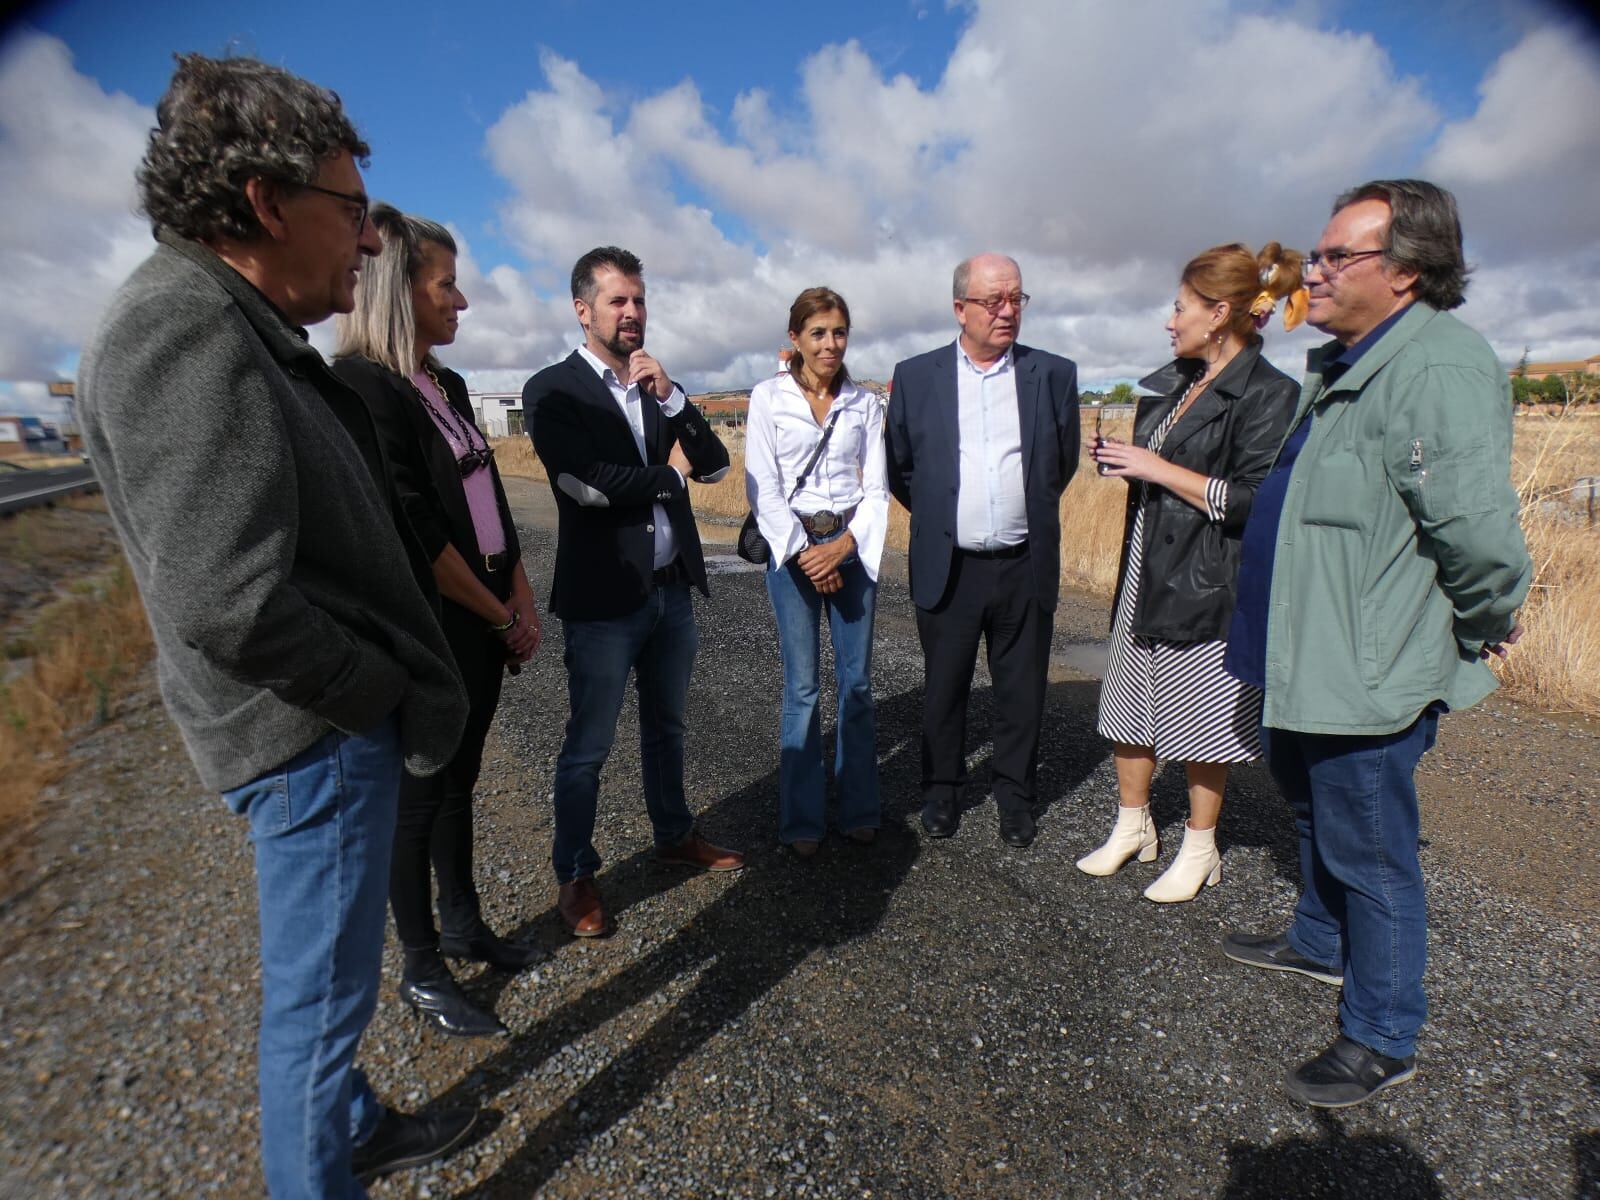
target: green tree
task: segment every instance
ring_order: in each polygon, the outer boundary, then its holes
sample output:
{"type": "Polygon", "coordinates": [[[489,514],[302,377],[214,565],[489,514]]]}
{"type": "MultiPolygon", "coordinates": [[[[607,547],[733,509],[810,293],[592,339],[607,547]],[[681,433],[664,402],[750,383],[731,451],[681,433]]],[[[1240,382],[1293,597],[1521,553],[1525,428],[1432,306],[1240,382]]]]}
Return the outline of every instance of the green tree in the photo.
{"type": "Polygon", "coordinates": [[[1114,404],[1133,404],[1137,399],[1133,385],[1127,382],[1119,382],[1113,386],[1107,397],[1107,403],[1114,404]]]}
{"type": "Polygon", "coordinates": [[[1537,385],[1546,402],[1562,404],[1564,413],[1570,400],[1570,392],[1565,381],[1557,374],[1549,374],[1537,385]]]}
{"type": "Polygon", "coordinates": [[[1536,386],[1522,375],[1513,375],[1511,379],[1511,386],[1513,394],[1513,401],[1515,405],[1532,405],[1535,401],[1534,390],[1536,386]]]}

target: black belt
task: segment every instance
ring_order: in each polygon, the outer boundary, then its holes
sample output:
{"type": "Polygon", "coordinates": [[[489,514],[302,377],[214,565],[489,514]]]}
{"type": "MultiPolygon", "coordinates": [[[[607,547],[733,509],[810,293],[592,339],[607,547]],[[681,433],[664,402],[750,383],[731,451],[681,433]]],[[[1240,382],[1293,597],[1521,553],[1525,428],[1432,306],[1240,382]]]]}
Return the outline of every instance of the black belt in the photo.
{"type": "Polygon", "coordinates": [[[839,513],[824,510],[810,515],[796,514],[797,518],[809,537],[829,537],[838,533],[845,528],[856,509],[852,507],[839,513]]]}
{"type": "Polygon", "coordinates": [[[678,584],[685,584],[689,582],[687,570],[684,566],[680,557],[675,557],[667,566],[653,570],[652,578],[652,587],[660,587],[678,584]]]}
{"type": "Polygon", "coordinates": [[[508,552],[500,552],[500,553],[484,555],[483,561],[486,572],[491,573],[496,573],[505,569],[510,565],[510,557],[508,552]]]}
{"type": "Polygon", "coordinates": [[[989,560],[1018,558],[1028,554],[1028,544],[1026,540],[1015,545],[1001,547],[989,550],[971,550],[957,547],[958,553],[969,558],[989,560]]]}

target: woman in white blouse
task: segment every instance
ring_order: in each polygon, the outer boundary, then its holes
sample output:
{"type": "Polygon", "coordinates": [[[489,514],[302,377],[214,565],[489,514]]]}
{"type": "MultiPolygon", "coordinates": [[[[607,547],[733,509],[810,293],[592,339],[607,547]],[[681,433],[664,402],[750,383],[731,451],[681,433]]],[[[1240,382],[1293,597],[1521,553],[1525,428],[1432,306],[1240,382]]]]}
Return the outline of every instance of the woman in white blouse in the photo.
{"type": "Polygon", "coordinates": [[[787,370],[755,386],[750,400],[746,450],[746,486],[751,508],[772,552],[765,578],[778,629],[784,676],[780,757],[780,840],[802,859],[815,855],[825,834],[826,773],[822,760],[819,710],[819,642],[822,611],[826,609],[836,665],[838,722],[835,768],[838,802],[836,827],[855,843],[872,843],[880,822],[873,701],[870,674],[876,584],[888,513],[882,407],[874,394],[851,381],[843,363],[851,321],[844,298],[819,286],[802,292],[791,307],[787,332],[795,350],[787,370]]]}

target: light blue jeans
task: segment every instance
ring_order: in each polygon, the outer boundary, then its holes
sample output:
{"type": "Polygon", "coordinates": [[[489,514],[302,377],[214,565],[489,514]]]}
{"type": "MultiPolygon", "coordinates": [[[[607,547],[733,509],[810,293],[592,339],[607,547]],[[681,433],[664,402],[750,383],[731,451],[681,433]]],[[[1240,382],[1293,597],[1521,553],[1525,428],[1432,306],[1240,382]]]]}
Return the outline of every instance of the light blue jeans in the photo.
{"type": "Polygon", "coordinates": [[[784,679],[779,765],[779,840],[786,844],[801,840],[821,840],[826,832],[826,776],[821,751],[819,626],[826,607],[835,661],[838,719],[834,769],[838,797],[837,828],[844,832],[878,827],[881,819],[875,735],[875,708],[870,680],[876,585],[858,559],[852,558],[840,568],[844,586],[838,592],[821,596],[793,560],[764,574],[778,629],[784,679]]]}
{"type": "Polygon", "coordinates": [[[257,874],[262,966],[262,1011],[259,1046],[262,1159],[268,1190],[275,1200],[365,1197],[351,1170],[351,1147],[372,1135],[384,1111],[354,1061],[360,1037],[375,1011],[384,939],[388,880],[402,763],[397,723],[392,717],[367,736],[332,732],[267,774],[223,794],[228,807],[249,819],[257,874]]]}

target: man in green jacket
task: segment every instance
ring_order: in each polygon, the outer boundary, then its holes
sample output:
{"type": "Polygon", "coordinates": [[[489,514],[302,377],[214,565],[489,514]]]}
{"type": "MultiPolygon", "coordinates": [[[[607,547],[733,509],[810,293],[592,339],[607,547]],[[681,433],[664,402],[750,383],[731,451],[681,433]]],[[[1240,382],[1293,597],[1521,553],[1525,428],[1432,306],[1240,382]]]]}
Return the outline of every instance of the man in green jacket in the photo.
{"type": "Polygon", "coordinates": [[[1462,304],[1468,273],[1454,198],[1430,182],[1401,180],[1371,182],[1342,195],[1306,267],[1311,324],[1336,339],[1311,352],[1298,408],[1273,470],[1258,491],[1244,537],[1238,596],[1226,664],[1235,675],[1265,690],[1263,742],[1272,774],[1295,811],[1304,889],[1286,934],[1229,934],[1223,950],[1233,960],[1342,985],[1339,1037],[1328,1049],[1289,1073],[1285,1086],[1299,1101],[1319,1107],[1346,1107],[1414,1076],[1416,1035],[1425,1017],[1426,910],[1418,852],[1419,816],[1413,771],[1434,740],[1439,713],[1470,706],[1497,686],[1485,660],[1519,638],[1516,613],[1526,594],[1532,570],[1510,481],[1511,403],[1508,378],[1484,338],[1447,313],[1462,304]]]}

